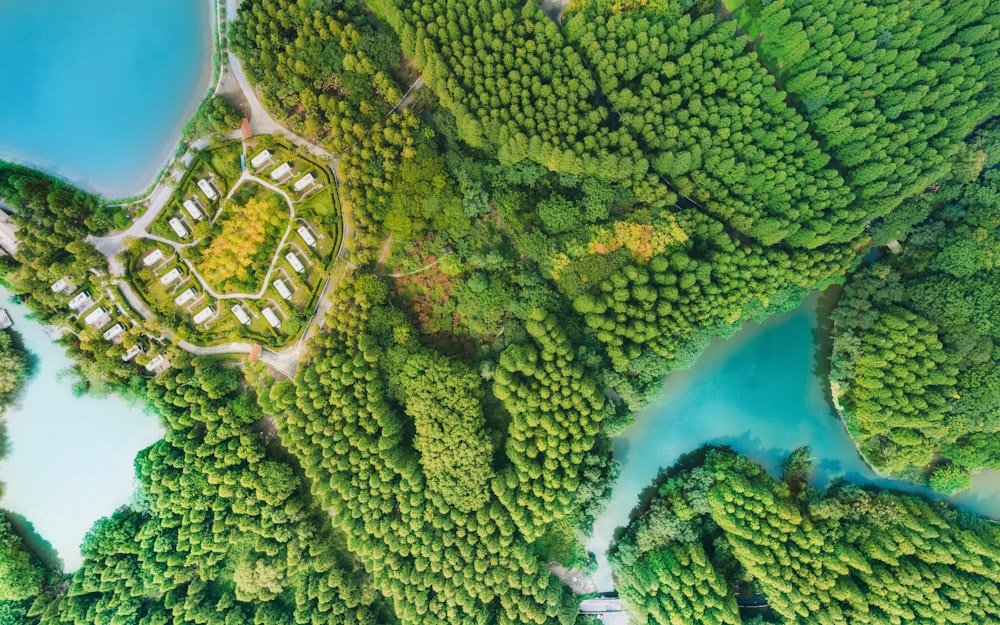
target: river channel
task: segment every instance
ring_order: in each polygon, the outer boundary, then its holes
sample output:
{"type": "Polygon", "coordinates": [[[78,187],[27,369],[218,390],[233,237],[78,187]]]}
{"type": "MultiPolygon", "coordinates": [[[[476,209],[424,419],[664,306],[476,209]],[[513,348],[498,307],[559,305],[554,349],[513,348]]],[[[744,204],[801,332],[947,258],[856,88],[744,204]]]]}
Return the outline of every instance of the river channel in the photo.
{"type": "Polygon", "coordinates": [[[42,325],[26,316],[29,312],[23,305],[12,303],[8,292],[0,288],[0,303],[8,312],[26,347],[36,360],[35,371],[15,403],[4,413],[12,452],[0,463],[0,479],[6,486],[0,505],[32,524],[36,534],[49,543],[62,561],[64,571],[70,572],[78,568],[82,561],[78,546],[94,522],[131,500],[135,487],[133,460],[137,452],[157,441],[163,433],[159,420],[113,395],[106,397],[74,396],[71,378],[63,373],[73,364],[61,347],[47,336],[42,325]]]}
{"type": "MultiPolygon", "coordinates": [[[[933,495],[929,490],[877,476],[863,461],[824,394],[825,376],[817,373],[817,324],[820,295],[814,292],[797,310],[776,316],[760,324],[751,322],[729,339],[716,339],[690,369],[673,373],[666,380],[662,401],[637,414],[635,424],[613,443],[615,456],[623,466],[606,511],[596,520],[587,548],[597,555],[598,571],[592,576],[600,592],[609,592],[614,586],[605,553],[616,528],[624,526],[641,493],[657,475],[661,467],[670,467],[684,454],[706,444],[727,445],[761,464],[775,476],[781,461],[790,451],[807,444],[816,460],[812,484],[822,487],[838,476],[853,482],[933,495]]],[[[1000,473],[984,471],[975,477],[972,489],[949,499],[966,509],[1000,519],[1000,473]]]]}

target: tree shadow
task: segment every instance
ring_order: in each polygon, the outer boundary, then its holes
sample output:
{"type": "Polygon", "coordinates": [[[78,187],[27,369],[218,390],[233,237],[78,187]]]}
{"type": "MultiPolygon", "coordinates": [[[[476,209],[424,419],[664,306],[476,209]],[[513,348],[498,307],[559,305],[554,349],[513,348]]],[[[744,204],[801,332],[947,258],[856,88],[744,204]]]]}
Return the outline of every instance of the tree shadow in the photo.
{"type": "Polygon", "coordinates": [[[24,515],[5,509],[0,510],[18,535],[24,541],[25,545],[42,563],[47,569],[58,572],[63,571],[63,562],[55,548],[37,532],[33,524],[24,515]]]}

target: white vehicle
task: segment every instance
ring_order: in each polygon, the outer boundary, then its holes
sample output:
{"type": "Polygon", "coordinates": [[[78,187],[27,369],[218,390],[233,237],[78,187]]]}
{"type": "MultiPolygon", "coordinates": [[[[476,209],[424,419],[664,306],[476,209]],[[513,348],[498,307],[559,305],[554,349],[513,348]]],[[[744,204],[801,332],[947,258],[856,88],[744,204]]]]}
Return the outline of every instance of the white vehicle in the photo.
{"type": "Polygon", "coordinates": [[[315,247],[316,241],[309,229],[306,225],[301,225],[296,231],[306,244],[311,247],[315,247]]]}
{"type": "Polygon", "coordinates": [[[239,304],[237,304],[232,306],[231,311],[238,320],[242,325],[246,325],[250,324],[251,320],[247,313],[243,309],[239,304]]]}
{"type": "Polygon", "coordinates": [[[292,293],[281,279],[274,280],[274,286],[277,291],[282,298],[286,300],[290,300],[292,296],[292,293]]]}
{"type": "Polygon", "coordinates": [[[149,267],[163,260],[164,256],[161,250],[158,247],[144,257],[143,261],[144,267],[149,267]]]}
{"type": "Polygon", "coordinates": [[[218,195],[210,182],[206,179],[201,179],[196,183],[208,200],[213,201],[218,197],[218,195]]]}
{"type": "Polygon", "coordinates": [[[162,285],[166,286],[171,284],[182,276],[182,272],[177,268],[175,267],[165,274],[161,276],[160,281],[162,285]]]}
{"type": "Polygon", "coordinates": [[[199,312],[194,315],[193,320],[195,324],[200,324],[210,319],[214,314],[214,310],[209,306],[199,311],[199,312]]]}
{"type": "Polygon", "coordinates": [[[194,220],[199,221],[203,218],[203,215],[197,204],[191,199],[183,201],[183,206],[185,210],[194,220]]]}
{"type": "Polygon", "coordinates": [[[272,155],[270,151],[265,149],[250,159],[251,168],[256,169],[261,166],[266,162],[271,159],[272,155]]]}
{"type": "Polygon", "coordinates": [[[182,239],[188,237],[188,232],[182,223],[178,218],[175,217],[170,219],[168,223],[178,237],[182,239]]]}
{"type": "Polygon", "coordinates": [[[274,312],[270,307],[265,307],[261,312],[264,317],[273,328],[280,328],[281,322],[274,312]]]}
{"type": "Polygon", "coordinates": [[[196,292],[194,288],[188,288],[174,299],[176,306],[182,306],[195,298],[196,292]]]}
{"type": "Polygon", "coordinates": [[[303,273],[305,269],[303,264],[293,252],[288,252],[285,257],[294,270],[298,273],[303,273]]]}

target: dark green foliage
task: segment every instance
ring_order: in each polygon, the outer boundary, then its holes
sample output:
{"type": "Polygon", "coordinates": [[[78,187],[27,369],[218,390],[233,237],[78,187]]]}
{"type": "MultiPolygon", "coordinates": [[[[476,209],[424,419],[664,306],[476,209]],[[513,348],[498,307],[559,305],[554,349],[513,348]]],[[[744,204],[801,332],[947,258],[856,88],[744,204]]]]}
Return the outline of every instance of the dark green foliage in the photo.
{"type": "MultiPolygon", "coordinates": [[[[0,406],[4,405],[15,395],[29,375],[29,355],[15,339],[15,335],[8,331],[0,331],[0,406]]],[[[3,457],[3,448],[0,444],[0,457],[3,457]]]]}
{"type": "Polygon", "coordinates": [[[920,622],[946,624],[996,621],[1000,616],[1000,550],[997,546],[1000,532],[994,525],[939,502],[933,504],[917,497],[867,490],[843,482],[824,492],[812,491],[798,482],[773,481],[759,466],[727,449],[708,449],[701,466],[690,467],[658,482],[656,497],[634,519],[610,552],[619,590],[639,622],[667,624],[696,622],[738,624],[752,620],[741,620],[737,603],[758,603],[762,593],[771,613],[783,622],[837,624],[920,622]]]}

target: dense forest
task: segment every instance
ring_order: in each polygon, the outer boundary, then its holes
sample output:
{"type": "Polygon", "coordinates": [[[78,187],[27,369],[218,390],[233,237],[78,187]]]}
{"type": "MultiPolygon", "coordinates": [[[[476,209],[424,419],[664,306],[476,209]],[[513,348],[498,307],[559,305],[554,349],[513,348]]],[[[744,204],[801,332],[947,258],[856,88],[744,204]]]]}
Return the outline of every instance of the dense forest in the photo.
{"type": "Polygon", "coordinates": [[[997,216],[1000,205],[1000,129],[994,127],[982,130],[970,144],[972,167],[948,183],[938,193],[940,208],[902,241],[900,254],[890,254],[854,273],[833,316],[835,324],[832,377],[849,429],[869,461],[881,470],[931,484],[937,490],[949,492],[969,486],[971,472],[982,467],[1000,468],[1000,446],[996,443],[1000,400],[1000,331],[995,320],[1000,303],[1000,221],[997,216]]]}
{"type": "Polygon", "coordinates": [[[771,479],[759,465],[727,449],[707,448],[691,454],[655,481],[648,503],[633,512],[633,519],[609,553],[619,592],[637,622],[670,625],[695,622],[707,624],[775,623],[986,623],[1000,619],[1000,529],[991,523],[941,503],[840,482],[823,492],[809,487],[811,460],[807,449],[798,450],[785,460],[781,480],[771,479]]]}
{"type": "MultiPolygon", "coordinates": [[[[845,278],[870,244],[904,239],[904,253],[861,269],[839,309],[834,379],[840,380],[849,427],[873,462],[894,471],[917,465],[941,488],[992,460],[988,438],[992,379],[991,285],[996,138],[966,136],[997,111],[999,6],[968,1],[811,3],[801,0],[736,3],[581,0],[556,24],[535,4],[498,0],[340,1],[246,0],[230,33],[232,47],[277,118],[335,155],[354,268],[339,279],[323,331],[312,338],[294,379],[275,381],[259,365],[181,356],[158,378],[86,342],[67,345],[91,387],[111,386],[156,408],[169,433],[135,460],[141,488],[136,503],[97,523],[84,544],[85,566],[70,577],[21,567],[11,588],[44,589],[0,604],[17,625],[423,623],[574,623],[577,600],[549,567],[588,568],[582,540],[617,474],[609,443],[660,390],[664,374],[692,363],[711,338],[797,305],[810,290],[845,278]],[[875,392],[864,373],[898,355],[900,382],[921,379],[924,393],[875,392]],[[905,425],[885,432],[880,403],[899,411],[905,425]],[[892,302],[910,279],[922,296],[892,302]],[[427,85],[402,103],[417,76],[427,85]]],[[[638,616],[666,623],[673,608],[709,622],[740,623],[738,599],[766,594],[771,613],[790,622],[898,622],[916,617],[968,623],[997,618],[995,530],[972,517],[919,500],[839,485],[825,494],[808,489],[800,456],[780,483],[747,461],[718,450],[665,485],[651,512],[629,529],[614,553],[621,590],[638,616]]],[[[49,320],[63,313],[48,285],[66,275],[82,280],[105,259],[82,239],[119,225],[122,217],[95,197],[24,169],[0,164],[0,191],[24,235],[18,258],[2,260],[14,289],[49,320]]],[[[196,124],[207,132],[226,107],[206,105],[196,124]]]]}

